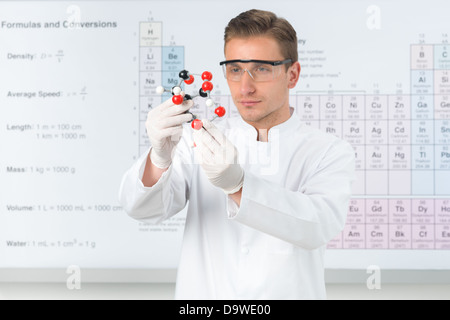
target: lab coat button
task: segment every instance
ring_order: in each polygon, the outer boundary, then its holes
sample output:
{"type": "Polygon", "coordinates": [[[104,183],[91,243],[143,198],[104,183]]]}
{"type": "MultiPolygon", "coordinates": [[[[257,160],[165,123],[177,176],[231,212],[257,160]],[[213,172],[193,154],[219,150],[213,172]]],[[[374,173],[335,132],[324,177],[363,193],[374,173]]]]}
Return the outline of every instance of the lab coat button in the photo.
{"type": "Polygon", "coordinates": [[[248,254],[249,252],[249,248],[247,247],[242,247],[241,249],[241,253],[244,254],[248,254]]]}

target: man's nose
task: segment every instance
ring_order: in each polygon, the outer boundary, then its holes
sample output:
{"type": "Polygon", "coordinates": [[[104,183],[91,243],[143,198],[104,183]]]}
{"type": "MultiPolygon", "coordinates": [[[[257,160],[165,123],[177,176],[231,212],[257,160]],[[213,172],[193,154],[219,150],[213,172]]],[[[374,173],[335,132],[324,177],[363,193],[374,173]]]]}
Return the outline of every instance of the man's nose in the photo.
{"type": "Polygon", "coordinates": [[[250,72],[246,69],[245,68],[241,78],[240,84],[241,90],[241,94],[245,95],[251,93],[252,93],[255,91],[254,80],[250,72]]]}

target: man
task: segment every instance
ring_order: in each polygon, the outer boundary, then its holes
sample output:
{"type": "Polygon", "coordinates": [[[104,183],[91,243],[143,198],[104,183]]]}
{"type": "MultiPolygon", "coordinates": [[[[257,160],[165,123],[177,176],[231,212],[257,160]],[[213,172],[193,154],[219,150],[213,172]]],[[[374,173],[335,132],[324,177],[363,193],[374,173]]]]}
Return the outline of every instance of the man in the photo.
{"type": "Polygon", "coordinates": [[[183,124],[193,118],[186,111],[193,105],[189,100],[178,107],[167,101],[149,112],[146,125],[152,148],[125,174],[120,191],[120,202],[131,217],[157,224],[184,209],[189,199],[181,257],[177,276],[176,299],[322,299],[326,297],[324,278],[323,254],[327,243],[344,228],[354,170],[354,151],[348,143],[302,124],[289,104],[289,90],[296,86],[300,72],[297,54],[297,39],[295,31],[289,23],[269,11],[249,10],[231,20],[225,30],[225,61],[221,63],[235,104],[241,117],[225,119],[216,125],[204,120],[202,129],[196,131],[183,124]]]}

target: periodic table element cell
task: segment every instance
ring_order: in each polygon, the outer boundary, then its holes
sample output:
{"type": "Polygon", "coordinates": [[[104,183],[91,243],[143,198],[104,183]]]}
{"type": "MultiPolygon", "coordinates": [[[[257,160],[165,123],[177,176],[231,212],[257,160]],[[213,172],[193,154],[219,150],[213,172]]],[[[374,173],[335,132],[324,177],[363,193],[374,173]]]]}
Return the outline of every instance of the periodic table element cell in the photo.
{"type": "Polygon", "coordinates": [[[344,95],[342,98],[342,105],[343,119],[350,120],[365,120],[365,95],[344,95]]]}
{"type": "Polygon", "coordinates": [[[146,129],[146,121],[139,121],[139,130],[140,128],[139,135],[140,147],[148,147],[151,145],[146,129]]]}
{"type": "Polygon", "coordinates": [[[339,138],[342,138],[343,130],[343,125],[342,121],[338,120],[322,120],[319,122],[319,126],[321,130],[329,134],[331,134],[339,138]]]}
{"type": "Polygon", "coordinates": [[[140,95],[143,96],[153,96],[157,95],[156,89],[161,80],[162,74],[160,71],[155,71],[151,72],[140,72],[140,95]]]}
{"type": "Polygon", "coordinates": [[[143,47],[158,47],[162,46],[162,22],[141,22],[140,25],[140,46],[143,47]]]}
{"type": "Polygon", "coordinates": [[[450,145],[450,120],[435,120],[435,143],[438,144],[450,145]]]}
{"type": "Polygon", "coordinates": [[[434,225],[424,224],[412,224],[412,249],[430,250],[435,248],[435,229],[434,225]]]}
{"type": "Polygon", "coordinates": [[[389,106],[388,110],[389,114],[389,118],[390,120],[394,119],[398,120],[403,119],[408,120],[406,119],[411,119],[411,99],[409,95],[390,95],[388,98],[388,104],[389,106]]]}
{"type": "Polygon", "coordinates": [[[388,121],[386,120],[376,120],[374,121],[366,121],[366,143],[369,145],[374,145],[387,144],[388,142],[388,121]]]}
{"type": "Polygon", "coordinates": [[[412,167],[414,171],[414,169],[421,170],[428,170],[430,171],[434,169],[434,160],[435,156],[434,151],[434,146],[432,145],[413,145],[412,148],[412,167]]]}
{"type": "Polygon", "coordinates": [[[365,222],[365,200],[363,199],[351,199],[349,204],[349,208],[347,216],[347,223],[350,224],[364,224],[365,222]]]}
{"type": "Polygon", "coordinates": [[[411,249],[412,245],[412,240],[411,225],[405,224],[389,224],[389,249],[411,249]]]}
{"type": "Polygon", "coordinates": [[[163,101],[161,96],[159,95],[153,95],[149,96],[141,96],[140,99],[140,120],[142,121],[146,121],[148,113],[150,110],[160,105],[163,101]]]}
{"type": "Polygon", "coordinates": [[[411,208],[412,204],[410,199],[389,199],[389,224],[411,224],[412,218],[411,212],[411,208]]]}
{"type": "Polygon", "coordinates": [[[189,111],[194,114],[200,119],[208,118],[207,117],[206,107],[204,99],[194,99],[193,102],[194,102],[192,107],[191,107],[189,111]]]}
{"type": "Polygon", "coordinates": [[[450,224],[450,199],[436,199],[435,202],[436,222],[436,224],[450,224]]]}
{"type": "Polygon", "coordinates": [[[432,95],[413,95],[411,98],[411,111],[412,109],[411,118],[414,119],[428,119],[432,120],[434,116],[434,96],[432,95]]]}
{"type": "Polygon", "coordinates": [[[450,119],[450,95],[435,95],[435,106],[434,111],[435,119],[450,119]]]}
{"type": "Polygon", "coordinates": [[[434,48],[434,59],[435,69],[437,69],[450,70],[450,47],[447,45],[435,45],[434,48]]]}
{"type": "Polygon", "coordinates": [[[388,145],[366,145],[366,170],[383,170],[383,171],[388,169],[388,145]]]}
{"type": "Polygon", "coordinates": [[[366,215],[366,224],[388,224],[389,214],[388,199],[366,199],[366,207],[365,211],[366,215]]]}
{"type": "MultiPolygon", "coordinates": [[[[179,81],[179,71],[163,71],[161,74],[161,86],[169,88],[173,88],[173,87],[178,85],[179,81]]],[[[172,94],[167,92],[165,92],[163,96],[167,99],[172,96],[172,94]]],[[[183,83],[181,87],[184,87],[183,83]]]]}
{"type": "Polygon", "coordinates": [[[162,70],[162,65],[161,63],[162,59],[161,54],[162,56],[162,51],[160,47],[141,47],[140,50],[140,70],[143,71],[158,71],[162,70]]]}
{"type": "MultiPolygon", "coordinates": [[[[448,145],[435,145],[435,169],[438,170],[443,170],[447,172],[450,172],[450,146],[448,145]]],[[[447,184],[450,185],[449,181],[447,181],[447,184]]]]}
{"type": "Polygon", "coordinates": [[[450,199],[436,199],[435,203],[436,211],[436,223],[435,227],[436,233],[436,249],[450,249],[450,199]]]}
{"type": "Polygon", "coordinates": [[[389,144],[400,145],[410,144],[411,140],[411,121],[405,120],[393,120],[388,122],[388,128],[389,136],[388,140],[389,144]]]}
{"type": "Polygon", "coordinates": [[[388,228],[388,224],[367,224],[366,227],[366,249],[388,249],[389,245],[388,239],[389,232],[388,228]]]}
{"type": "Polygon", "coordinates": [[[432,95],[434,92],[434,70],[411,70],[411,94],[428,94],[432,95]]]}
{"type": "Polygon", "coordinates": [[[435,245],[436,249],[446,250],[450,250],[450,224],[437,224],[435,228],[436,232],[435,241],[435,245]]]}
{"type": "MultiPolygon", "coordinates": [[[[411,145],[389,145],[388,148],[389,170],[406,171],[410,172],[411,168],[411,145]]],[[[399,184],[407,185],[406,181],[398,181],[399,184]]],[[[409,188],[409,184],[407,187],[409,188]]]]}
{"type": "Polygon", "coordinates": [[[423,225],[426,224],[430,225],[434,225],[435,221],[435,200],[431,198],[426,198],[422,199],[412,199],[412,210],[411,208],[412,216],[412,224],[419,224],[423,225]]]}
{"type": "Polygon", "coordinates": [[[426,70],[426,69],[430,70],[434,68],[434,62],[433,45],[411,45],[411,69],[414,70],[426,70]]]}
{"type": "Polygon", "coordinates": [[[425,145],[432,144],[434,139],[434,129],[435,123],[431,120],[411,120],[411,140],[412,144],[421,145],[425,145]]]}
{"type": "Polygon", "coordinates": [[[341,120],[342,118],[342,96],[336,95],[337,96],[332,95],[330,96],[326,96],[320,97],[319,102],[320,100],[320,107],[319,109],[320,113],[319,115],[321,120],[341,120]]]}
{"type": "Polygon", "coordinates": [[[380,120],[382,119],[387,120],[388,118],[388,97],[384,95],[368,95],[370,96],[366,96],[366,118],[367,120],[371,119],[375,120],[376,119],[380,120]]]}
{"type": "Polygon", "coordinates": [[[177,83],[179,79],[178,73],[184,68],[184,59],[185,61],[184,52],[184,47],[180,46],[172,46],[168,47],[162,47],[162,70],[165,72],[177,72],[177,83]]]}
{"type": "Polygon", "coordinates": [[[346,249],[364,249],[365,247],[366,236],[364,224],[348,224],[344,227],[343,234],[343,248],[346,249]]]}
{"type": "Polygon", "coordinates": [[[304,121],[318,121],[320,118],[320,107],[319,96],[311,95],[299,95],[297,99],[297,112],[300,118],[304,121]]]}
{"type": "Polygon", "coordinates": [[[450,94],[450,70],[435,70],[434,73],[434,93],[437,94],[447,95],[450,94]]]}
{"type": "Polygon", "coordinates": [[[343,135],[343,139],[353,145],[363,145],[365,142],[365,135],[366,125],[364,120],[352,120],[350,121],[344,120],[342,129],[343,135]]]}

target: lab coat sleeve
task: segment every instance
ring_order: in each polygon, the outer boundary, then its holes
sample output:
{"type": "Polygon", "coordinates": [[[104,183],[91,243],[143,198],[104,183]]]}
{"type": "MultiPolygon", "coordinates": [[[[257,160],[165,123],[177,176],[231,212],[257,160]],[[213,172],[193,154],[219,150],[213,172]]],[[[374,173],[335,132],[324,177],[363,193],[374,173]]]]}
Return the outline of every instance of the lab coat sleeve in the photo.
{"type": "Polygon", "coordinates": [[[245,172],[240,208],[233,204],[231,199],[228,200],[228,211],[229,217],[246,225],[303,248],[314,249],[321,247],[336,236],[344,228],[351,192],[351,185],[354,178],[354,152],[352,146],[342,141],[329,148],[317,166],[298,190],[293,191],[272,183],[250,172],[245,172]]]}
{"type": "Polygon", "coordinates": [[[176,154],[171,165],[154,186],[150,187],[146,187],[142,182],[142,178],[145,166],[148,156],[148,152],[141,156],[125,174],[122,179],[119,191],[119,200],[125,212],[132,218],[154,224],[159,223],[171,217],[182,210],[186,206],[189,195],[192,162],[189,147],[186,141],[181,140],[176,149],[176,154]]]}

